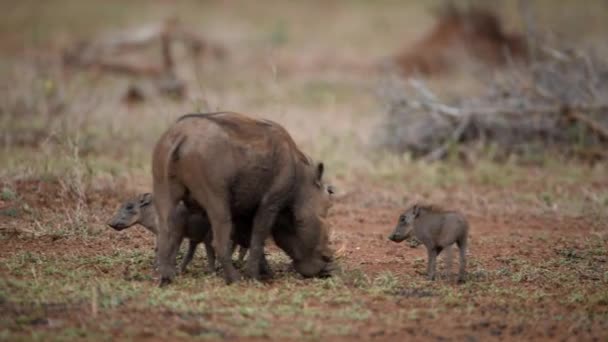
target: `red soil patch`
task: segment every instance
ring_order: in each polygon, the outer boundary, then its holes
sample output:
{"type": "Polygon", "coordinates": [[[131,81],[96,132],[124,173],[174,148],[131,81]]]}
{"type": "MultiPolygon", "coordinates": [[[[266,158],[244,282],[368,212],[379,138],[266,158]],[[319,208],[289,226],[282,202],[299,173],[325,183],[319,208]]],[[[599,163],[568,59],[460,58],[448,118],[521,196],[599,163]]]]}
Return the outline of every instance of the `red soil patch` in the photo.
{"type": "MultiPolygon", "coordinates": [[[[534,298],[509,302],[497,302],[490,296],[477,296],[475,286],[494,286],[498,289],[508,290],[514,286],[529,291],[543,291],[557,298],[569,298],[572,287],[558,286],[543,279],[514,284],[510,279],[494,277],[486,280],[471,279],[472,287],[460,287],[455,284],[447,285],[467,301],[470,311],[452,309],[440,300],[438,284],[449,282],[445,278],[429,286],[428,291],[409,288],[410,284],[403,284],[403,290],[393,296],[359,298],[373,314],[356,332],[356,336],[334,338],[330,340],[370,339],[395,341],[407,338],[434,340],[448,338],[482,340],[502,338],[525,339],[553,339],[561,336],[579,339],[606,337],[605,322],[597,321],[585,328],[572,329],[572,324],[558,324],[551,318],[591,309],[552,301],[537,302],[534,298]],[[385,322],[378,322],[374,314],[396,311],[406,307],[418,313],[419,317],[401,320],[397,326],[387,326],[385,322]],[[540,310],[535,321],[521,320],[521,310],[533,312],[540,310]],[[440,322],[432,315],[440,315],[440,322]]],[[[371,279],[385,272],[390,272],[396,276],[424,280],[426,253],[423,246],[414,248],[391,242],[387,238],[402,207],[379,189],[369,186],[365,190],[339,199],[330,212],[329,220],[334,228],[333,235],[335,248],[343,247],[342,268],[362,270],[371,279]]],[[[470,216],[471,230],[469,257],[469,272],[474,277],[489,277],[478,272],[492,273],[509,266],[513,259],[534,266],[554,258],[565,249],[580,250],[593,229],[585,220],[544,216],[505,215],[497,213],[495,217],[470,216]]],[[[137,250],[151,250],[154,244],[152,236],[143,229],[136,228],[117,233],[108,228],[99,234],[85,238],[76,237],[56,238],[51,236],[33,237],[17,234],[0,239],[0,260],[24,251],[50,256],[66,253],[77,256],[106,255],[118,249],[137,250]]],[[[101,312],[97,320],[82,322],[89,313],[88,305],[75,305],[62,312],[50,312],[46,318],[88,326],[94,322],[111,322],[117,315],[138,333],[133,337],[137,340],[159,339],[157,327],[196,333],[213,325],[213,321],[200,325],[200,318],[190,319],[182,314],[158,310],[142,312],[134,308],[120,307],[110,312],[101,312]]],[[[55,195],[60,189],[59,184],[38,182],[19,182],[16,187],[20,197],[31,206],[43,205],[50,209],[63,206],[67,198],[55,195]]],[[[115,194],[93,193],[90,197],[90,211],[100,218],[95,224],[103,226],[103,218],[110,215],[120,198],[115,194]]],[[[122,277],[128,266],[109,269],[93,266],[92,270],[97,277],[122,277]]],[[[594,291],[594,281],[581,274],[581,291],[594,291]]],[[[29,225],[27,218],[10,219],[13,225],[29,225]]],[[[192,266],[202,264],[200,250],[192,266]]],[[[15,308],[0,306],[0,310],[10,314],[15,308]]],[[[281,286],[281,281],[271,281],[267,287],[281,286]]],[[[119,328],[114,335],[119,338],[123,336],[119,328]]],[[[238,340],[259,340],[253,337],[238,340]]],[[[237,336],[225,336],[232,340],[237,336]]]]}

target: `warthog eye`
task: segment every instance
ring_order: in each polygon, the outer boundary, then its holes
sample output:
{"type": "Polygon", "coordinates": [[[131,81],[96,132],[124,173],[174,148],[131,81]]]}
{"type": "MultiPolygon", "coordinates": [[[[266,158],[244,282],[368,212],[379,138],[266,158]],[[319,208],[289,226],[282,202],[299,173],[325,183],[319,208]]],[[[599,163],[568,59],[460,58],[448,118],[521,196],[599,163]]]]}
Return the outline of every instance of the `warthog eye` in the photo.
{"type": "Polygon", "coordinates": [[[403,215],[401,215],[400,218],[400,222],[405,222],[406,221],[406,217],[403,215]]]}
{"type": "Polygon", "coordinates": [[[134,205],[131,203],[130,203],[126,205],[126,210],[129,210],[130,211],[134,209],[134,205]]]}
{"type": "Polygon", "coordinates": [[[328,186],[327,188],[327,192],[330,194],[334,194],[335,192],[335,190],[333,186],[328,186]]]}

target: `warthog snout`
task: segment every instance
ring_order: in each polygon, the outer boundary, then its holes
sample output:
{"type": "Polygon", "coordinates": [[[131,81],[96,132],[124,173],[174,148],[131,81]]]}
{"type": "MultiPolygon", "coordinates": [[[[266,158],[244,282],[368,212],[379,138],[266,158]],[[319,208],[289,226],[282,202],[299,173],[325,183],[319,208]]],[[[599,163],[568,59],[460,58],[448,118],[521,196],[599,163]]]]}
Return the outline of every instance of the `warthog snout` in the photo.
{"type": "Polygon", "coordinates": [[[118,231],[128,228],[128,226],[123,222],[114,218],[111,218],[106,224],[110,227],[118,231]]]}
{"type": "Polygon", "coordinates": [[[318,275],[319,278],[327,278],[332,276],[334,272],[338,270],[338,266],[336,263],[332,262],[331,262],[327,264],[326,265],[321,271],[318,275]]]}
{"type": "Polygon", "coordinates": [[[388,239],[395,242],[401,242],[407,239],[407,236],[403,234],[400,234],[396,232],[394,232],[390,235],[389,235],[388,239]]]}
{"type": "Polygon", "coordinates": [[[332,276],[334,271],[337,269],[337,265],[332,262],[327,262],[325,263],[298,263],[294,265],[296,271],[306,278],[327,278],[332,276]]]}
{"type": "Polygon", "coordinates": [[[294,267],[298,273],[307,278],[311,278],[316,277],[322,278],[331,277],[334,271],[338,270],[338,266],[335,262],[333,256],[327,255],[322,255],[319,257],[313,257],[303,260],[298,261],[294,261],[294,267]]]}
{"type": "Polygon", "coordinates": [[[398,222],[390,236],[387,238],[390,240],[398,243],[403,241],[411,237],[413,232],[413,221],[418,213],[408,213],[400,215],[398,222]]]}
{"type": "Polygon", "coordinates": [[[152,194],[148,193],[145,193],[129,199],[123,203],[121,205],[115,213],[112,218],[107,221],[107,225],[118,231],[128,228],[138,223],[145,222],[150,222],[155,215],[155,211],[150,209],[154,207],[150,205],[152,202],[152,194]]]}

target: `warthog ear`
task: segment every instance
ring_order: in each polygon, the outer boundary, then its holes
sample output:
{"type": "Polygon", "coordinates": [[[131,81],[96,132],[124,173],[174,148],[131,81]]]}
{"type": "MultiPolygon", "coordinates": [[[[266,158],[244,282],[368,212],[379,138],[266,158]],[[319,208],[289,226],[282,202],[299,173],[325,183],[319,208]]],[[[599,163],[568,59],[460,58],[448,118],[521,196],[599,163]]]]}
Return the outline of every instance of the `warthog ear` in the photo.
{"type": "Polygon", "coordinates": [[[315,179],[315,184],[320,187],[322,183],[321,182],[324,171],[324,165],[321,161],[319,164],[318,162],[315,179]]]}
{"type": "Polygon", "coordinates": [[[153,198],[151,193],[145,193],[141,195],[140,194],[139,203],[139,204],[141,207],[146,206],[152,203],[152,198],[153,198]]]}
{"type": "Polygon", "coordinates": [[[412,211],[415,219],[416,218],[419,216],[420,212],[420,208],[417,204],[413,206],[412,211]]]}

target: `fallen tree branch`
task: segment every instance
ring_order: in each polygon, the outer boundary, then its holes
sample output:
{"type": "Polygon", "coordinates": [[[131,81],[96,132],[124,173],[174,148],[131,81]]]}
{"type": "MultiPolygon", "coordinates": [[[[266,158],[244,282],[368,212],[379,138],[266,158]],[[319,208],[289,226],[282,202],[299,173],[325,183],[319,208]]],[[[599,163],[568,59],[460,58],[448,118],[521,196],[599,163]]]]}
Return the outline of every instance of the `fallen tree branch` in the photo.
{"type": "Polygon", "coordinates": [[[604,127],[600,124],[594,120],[583,114],[579,111],[572,110],[568,108],[563,111],[567,116],[580,122],[584,124],[604,139],[608,141],[608,129],[604,127]]]}
{"type": "Polygon", "coordinates": [[[460,141],[467,128],[471,124],[472,120],[470,115],[466,115],[463,119],[459,124],[452,134],[451,138],[438,148],[433,151],[425,156],[424,159],[429,162],[431,162],[443,159],[446,155],[451,145],[460,141]]]}

